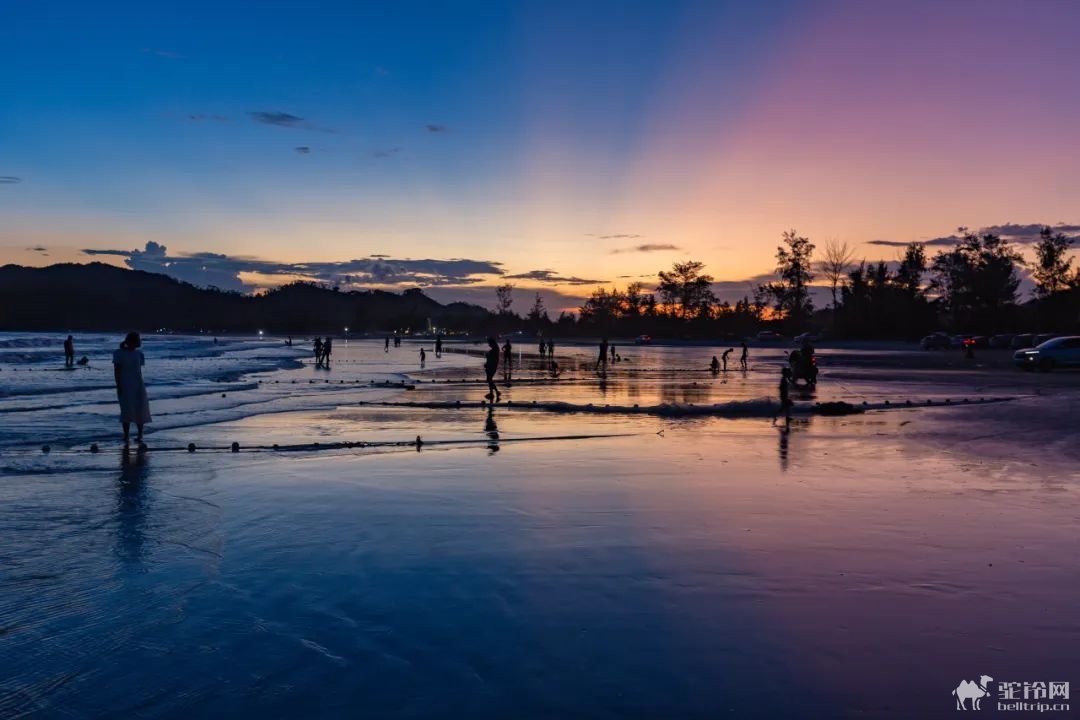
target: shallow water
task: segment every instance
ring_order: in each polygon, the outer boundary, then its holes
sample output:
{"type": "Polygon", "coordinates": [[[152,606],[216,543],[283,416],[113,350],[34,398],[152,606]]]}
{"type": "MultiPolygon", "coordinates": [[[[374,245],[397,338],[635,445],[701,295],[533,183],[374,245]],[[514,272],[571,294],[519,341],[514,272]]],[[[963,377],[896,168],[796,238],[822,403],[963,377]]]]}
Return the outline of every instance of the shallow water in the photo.
{"type": "MultiPolygon", "coordinates": [[[[147,374],[156,417],[148,454],[120,453],[106,392],[68,387],[49,408],[10,409],[44,394],[5,392],[0,466],[0,717],[116,717],[939,717],[956,713],[952,691],[962,679],[1073,680],[1077,643],[1077,472],[1062,448],[1076,445],[1075,393],[1070,380],[959,373],[944,377],[829,365],[824,352],[821,399],[948,397],[1013,390],[1018,399],[1000,406],[900,410],[843,418],[801,417],[788,429],[755,419],[556,414],[509,408],[448,410],[360,405],[373,399],[479,399],[481,385],[414,381],[475,378],[479,357],[449,353],[420,373],[414,347],[387,355],[377,342],[337,347],[331,371],[293,366],[300,353],[252,340],[173,365],[147,341],[147,374]],[[345,440],[386,444],[284,453],[255,447],[345,440]],[[39,450],[42,428],[65,422],[48,456],[39,450]],[[371,388],[370,381],[415,382],[413,391],[371,388]],[[206,451],[237,441],[242,452],[206,451]]],[[[576,403],[724,402],[769,396],[781,352],[761,353],[747,374],[695,375],[702,349],[628,349],[636,373],[614,369],[604,381],[572,366],[558,382],[515,383],[506,396],[522,404],[541,397],[576,403]]],[[[0,375],[42,372],[49,360],[0,364],[0,375]]],[[[540,367],[516,371],[541,381],[540,367]]]]}

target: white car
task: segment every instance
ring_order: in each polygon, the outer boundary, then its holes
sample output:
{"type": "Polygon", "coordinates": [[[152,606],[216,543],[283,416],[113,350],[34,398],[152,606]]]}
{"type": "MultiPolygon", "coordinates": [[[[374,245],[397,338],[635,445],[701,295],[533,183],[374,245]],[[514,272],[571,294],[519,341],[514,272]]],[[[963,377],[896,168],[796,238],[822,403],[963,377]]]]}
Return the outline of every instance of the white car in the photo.
{"type": "Polygon", "coordinates": [[[1038,369],[1044,371],[1050,371],[1056,368],[1075,367],[1080,367],[1080,336],[1064,336],[1051,339],[1033,348],[1020,350],[1014,354],[1014,364],[1025,370],[1038,369]]]}

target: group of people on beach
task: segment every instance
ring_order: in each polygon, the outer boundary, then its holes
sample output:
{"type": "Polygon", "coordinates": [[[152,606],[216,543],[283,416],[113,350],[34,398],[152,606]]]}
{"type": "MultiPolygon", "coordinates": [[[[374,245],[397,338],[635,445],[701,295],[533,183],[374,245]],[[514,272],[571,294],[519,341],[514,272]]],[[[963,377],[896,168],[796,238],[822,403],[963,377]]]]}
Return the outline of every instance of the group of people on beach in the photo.
{"type": "Polygon", "coordinates": [[[332,338],[328,336],[324,341],[321,337],[316,337],[314,341],[313,346],[316,367],[324,367],[329,368],[332,349],[332,338]]]}
{"type": "MultiPolygon", "coordinates": [[[[149,402],[142,371],[146,361],[141,348],[142,342],[138,333],[130,331],[113,354],[114,377],[125,443],[129,442],[131,424],[135,424],[137,432],[136,440],[141,443],[145,425],[151,422],[149,402]]],[[[497,403],[502,394],[494,381],[501,359],[505,378],[510,379],[513,362],[513,346],[508,338],[501,347],[495,337],[488,337],[484,363],[485,376],[488,392],[484,398],[497,403]]],[[[790,422],[793,403],[791,399],[792,371],[786,365],[782,370],[778,387],[779,411],[773,422],[782,415],[790,422]]],[[[313,345],[317,366],[329,367],[333,338],[315,338],[313,345]]],[[[601,340],[597,367],[605,366],[609,362],[617,362],[621,359],[605,338],[601,340]]],[[[550,361],[550,372],[554,378],[561,372],[554,358],[554,342],[541,342],[542,355],[550,361]]],[[[721,359],[713,356],[710,368],[714,374],[727,369],[728,356],[735,348],[729,348],[721,354],[721,359]]],[[[74,361],[74,339],[69,335],[64,343],[65,365],[71,367],[74,361]]],[[[740,363],[742,370],[747,370],[748,348],[743,342],[740,363]]],[[[442,354],[442,336],[436,338],[435,351],[437,358],[442,354]]],[[[426,351],[423,347],[419,349],[421,368],[426,364],[426,351]]],[[[386,337],[385,350],[389,348],[390,338],[386,337]]]]}
{"type": "MultiPolygon", "coordinates": [[[[721,354],[721,358],[719,361],[716,356],[713,356],[710,365],[710,370],[714,375],[718,374],[722,371],[727,373],[728,367],[728,357],[734,350],[734,348],[729,348],[721,354]]],[[[744,340],[741,344],[740,369],[745,372],[748,368],[748,347],[744,340]]]]}

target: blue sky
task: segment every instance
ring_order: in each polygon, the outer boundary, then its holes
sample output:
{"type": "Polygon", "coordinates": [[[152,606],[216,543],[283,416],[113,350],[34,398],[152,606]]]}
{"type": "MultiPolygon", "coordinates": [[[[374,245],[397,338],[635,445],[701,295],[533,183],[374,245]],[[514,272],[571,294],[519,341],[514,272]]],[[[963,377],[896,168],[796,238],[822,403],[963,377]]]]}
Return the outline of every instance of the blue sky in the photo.
{"type": "MultiPolygon", "coordinates": [[[[1051,104],[1067,117],[1080,108],[1070,28],[1078,9],[1051,0],[1022,12],[1004,2],[910,3],[800,2],[266,2],[9,2],[0,9],[0,180],[0,262],[108,259],[123,263],[150,241],[162,267],[193,272],[214,256],[261,261],[225,267],[239,286],[255,287],[302,275],[304,263],[343,263],[383,254],[385,262],[468,259],[558,297],[581,295],[588,285],[529,277],[626,283],[690,256],[704,260],[717,278],[738,284],[767,272],[781,231],[795,226],[820,241],[834,236],[874,253],[873,239],[901,242],[947,235],[959,224],[1066,223],[1077,182],[1060,175],[1004,179],[1008,192],[966,183],[943,208],[942,187],[916,180],[955,166],[981,178],[988,146],[1008,148],[1038,135],[999,161],[1022,175],[1042,152],[1075,159],[1078,146],[1068,124],[1026,113],[950,124],[946,101],[1051,104]],[[971,64],[970,50],[949,50],[948,36],[958,42],[1014,43],[971,64]],[[264,276],[268,265],[287,272],[264,276]]],[[[503,277],[479,272],[460,285],[459,297],[479,297],[503,277]]],[[[411,275],[403,264],[394,282],[453,286],[462,276],[411,275]]]]}

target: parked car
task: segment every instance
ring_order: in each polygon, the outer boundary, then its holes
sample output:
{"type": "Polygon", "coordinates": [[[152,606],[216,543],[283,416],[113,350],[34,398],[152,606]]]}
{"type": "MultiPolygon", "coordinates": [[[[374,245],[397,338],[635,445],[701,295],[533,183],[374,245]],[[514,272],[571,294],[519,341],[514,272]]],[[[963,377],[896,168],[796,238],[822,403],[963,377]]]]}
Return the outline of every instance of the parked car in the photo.
{"type": "Polygon", "coordinates": [[[757,341],[767,342],[772,341],[778,341],[783,340],[783,336],[773,331],[764,330],[757,333],[756,338],[757,341]]]}
{"type": "Polygon", "coordinates": [[[989,339],[987,336],[975,335],[967,337],[964,343],[964,347],[971,346],[978,348],[984,348],[989,347],[989,339]]]}
{"type": "Polygon", "coordinates": [[[1010,347],[1010,344],[1014,337],[1014,334],[998,334],[991,337],[989,341],[989,347],[1001,349],[1010,347]]]}
{"type": "Polygon", "coordinates": [[[1042,344],[1056,337],[1056,334],[1052,333],[1044,333],[1042,334],[1036,335],[1033,341],[1033,346],[1037,347],[1042,344]]]}
{"type": "Polygon", "coordinates": [[[920,342],[920,347],[925,350],[947,349],[951,346],[950,338],[946,333],[940,332],[936,332],[922,338],[920,342]]]}
{"type": "Polygon", "coordinates": [[[1080,336],[1064,336],[1051,339],[1033,348],[1017,351],[1014,355],[1014,364],[1025,370],[1038,369],[1042,371],[1050,371],[1057,368],[1074,367],[1080,367],[1080,336]]]}
{"type": "Polygon", "coordinates": [[[1018,334],[1013,337],[1009,345],[1013,349],[1020,349],[1033,347],[1034,343],[1034,335],[1030,333],[1021,333],[1023,334],[1018,334]]]}
{"type": "Polygon", "coordinates": [[[821,333],[805,332],[797,336],[793,340],[793,344],[800,347],[807,343],[816,343],[820,342],[823,336],[821,333]]]}

